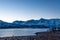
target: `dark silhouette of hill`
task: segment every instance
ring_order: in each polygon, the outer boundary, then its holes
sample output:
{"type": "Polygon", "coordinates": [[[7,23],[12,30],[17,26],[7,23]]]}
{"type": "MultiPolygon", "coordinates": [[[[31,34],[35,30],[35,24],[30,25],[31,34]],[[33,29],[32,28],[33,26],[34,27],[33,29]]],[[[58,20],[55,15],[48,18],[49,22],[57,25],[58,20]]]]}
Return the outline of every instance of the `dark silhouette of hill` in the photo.
{"type": "Polygon", "coordinates": [[[46,19],[42,18],[38,20],[34,20],[22,21],[17,21],[17,20],[11,23],[5,22],[1,20],[0,21],[0,26],[1,30],[3,28],[52,28],[50,27],[56,28],[54,27],[60,28],[60,19],[46,19]]]}

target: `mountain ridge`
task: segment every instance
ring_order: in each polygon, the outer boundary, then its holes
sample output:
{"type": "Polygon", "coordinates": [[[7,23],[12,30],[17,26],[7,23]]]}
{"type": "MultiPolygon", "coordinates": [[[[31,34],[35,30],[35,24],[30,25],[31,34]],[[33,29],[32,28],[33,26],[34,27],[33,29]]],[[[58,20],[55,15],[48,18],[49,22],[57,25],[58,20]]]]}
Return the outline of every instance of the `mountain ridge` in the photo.
{"type": "Polygon", "coordinates": [[[47,27],[51,28],[49,27],[60,27],[60,19],[46,19],[42,18],[38,20],[34,20],[22,21],[17,21],[19,20],[14,21],[11,23],[5,22],[1,20],[0,21],[0,28],[38,28],[42,27],[42,28],[47,27]]]}

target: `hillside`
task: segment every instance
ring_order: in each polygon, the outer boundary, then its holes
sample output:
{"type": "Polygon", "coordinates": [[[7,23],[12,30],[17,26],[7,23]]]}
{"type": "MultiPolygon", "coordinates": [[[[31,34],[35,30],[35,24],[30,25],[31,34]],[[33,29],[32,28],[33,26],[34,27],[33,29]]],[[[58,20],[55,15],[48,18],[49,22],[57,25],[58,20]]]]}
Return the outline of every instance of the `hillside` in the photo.
{"type": "Polygon", "coordinates": [[[34,20],[22,21],[17,21],[17,20],[11,23],[5,22],[1,20],[0,21],[0,28],[49,28],[53,27],[54,28],[55,27],[60,28],[60,19],[46,19],[42,18],[38,20],[34,20]]]}

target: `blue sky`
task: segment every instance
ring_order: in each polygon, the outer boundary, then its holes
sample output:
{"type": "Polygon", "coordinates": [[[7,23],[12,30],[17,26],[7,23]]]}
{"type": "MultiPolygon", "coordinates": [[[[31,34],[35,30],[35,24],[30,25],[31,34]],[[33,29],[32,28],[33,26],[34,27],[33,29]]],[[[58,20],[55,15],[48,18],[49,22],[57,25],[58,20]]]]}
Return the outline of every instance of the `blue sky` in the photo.
{"type": "Polygon", "coordinates": [[[15,20],[25,20],[34,19],[47,18],[47,19],[54,18],[60,18],[60,0],[0,0],[0,20],[7,21],[7,22],[11,22],[15,20]]]}

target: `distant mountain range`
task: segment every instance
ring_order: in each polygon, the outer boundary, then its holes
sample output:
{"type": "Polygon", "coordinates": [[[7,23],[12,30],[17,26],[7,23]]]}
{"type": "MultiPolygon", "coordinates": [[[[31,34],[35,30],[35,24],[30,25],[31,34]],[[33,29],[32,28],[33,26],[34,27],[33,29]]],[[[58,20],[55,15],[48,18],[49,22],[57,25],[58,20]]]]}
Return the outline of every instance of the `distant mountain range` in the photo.
{"type": "Polygon", "coordinates": [[[11,23],[5,22],[1,20],[0,21],[0,28],[49,28],[54,27],[52,28],[56,27],[60,28],[60,19],[46,19],[42,18],[39,20],[34,20],[22,21],[17,21],[17,20],[11,23]]]}

